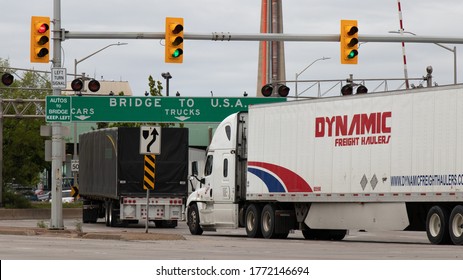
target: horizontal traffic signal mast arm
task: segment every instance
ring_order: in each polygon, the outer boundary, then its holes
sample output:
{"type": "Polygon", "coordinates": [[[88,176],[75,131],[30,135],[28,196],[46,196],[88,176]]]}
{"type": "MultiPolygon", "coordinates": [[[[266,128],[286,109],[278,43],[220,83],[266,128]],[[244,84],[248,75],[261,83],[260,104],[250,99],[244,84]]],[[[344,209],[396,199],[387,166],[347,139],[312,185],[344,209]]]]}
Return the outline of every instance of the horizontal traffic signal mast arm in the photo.
{"type": "MultiPolygon", "coordinates": [[[[3,118],[45,118],[45,99],[1,99],[1,109],[0,113],[3,118]]],[[[38,90],[37,88],[33,90],[38,90]]]]}
{"type": "MultiPolygon", "coordinates": [[[[251,34],[222,32],[202,33],[198,33],[184,32],[184,40],[229,41],[290,41],[335,42],[340,42],[340,34],[287,34],[259,33],[251,34]]],[[[419,43],[440,43],[463,44],[463,37],[439,37],[435,36],[381,35],[371,35],[359,34],[359,42],[377,42],[392,43],[396,42],[419,43]]],[[[165,32],[88,32],[66,31],[63,39],[165,39],[165,32]]]]}

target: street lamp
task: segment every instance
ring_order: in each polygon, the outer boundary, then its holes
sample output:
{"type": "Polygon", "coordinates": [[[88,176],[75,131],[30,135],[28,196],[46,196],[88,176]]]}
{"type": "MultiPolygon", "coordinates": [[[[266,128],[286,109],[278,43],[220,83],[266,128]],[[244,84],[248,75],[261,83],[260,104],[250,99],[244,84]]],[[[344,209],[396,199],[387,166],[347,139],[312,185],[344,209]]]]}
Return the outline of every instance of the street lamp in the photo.
{"type": "Polygon", "coordinates": [[[318,61],[322,60],[326,60],[331,58],[329,57],[323,57],[315,60],[306,67],[301,71],[295,75],[295,93],[297,99],[298,97],[298,77],[311,66],[318,61]]]}
{"type": "MultiPolygon", "coordinates": [[[[85,57],[79,60],[75,59],[74,62],[74,77],[76,80],[77,76],[77,64],[78,64],[100,52],[112,46],[117,46],[126,45],[129,43],[123,43],[120,42],[116,43],[110,44],[104,47],[85,57]]],[[[74,122],[74,134],[73,159],[77,161],[77,122],[74,122]]],[[[74,172],[74,186],[77,182],[77,172],[74,172]]]]}
{"type": "Polygon", "coordinates": [[[79,60],[74,59],[74,75],[76,79],[77,77],[77,64],[78,64],[83,61],[106,49],[112,46],[117,46],[126,45],[129,43],[121,43],[120,42],[116,43],[110,44],[104,47],[89,55],[79,60]]]}
{"type": "MultiPolygon", "coordinates": [[[[457,84],[457,57],[456,46],[453,47],[453,49],[439,43],[434,43],[434,44],[451,52],[453,52],[454,56],[454,84],[457,84]]],[[[410,34],[414,36],[418,36],[415,33],[407,31],[401,31],[404,33],[410,34]]],[[[399,31],[389,31],[389,33],[401,34],[400,33],[399,31]]]]}
{"type": "Polygon", "coordinates": [[[165,80],[166,78],[166,96],[169,96],[169,81],[172,77],[170,73],[168,72],[164,73],[161,74],[161,75],[165,80]]]}

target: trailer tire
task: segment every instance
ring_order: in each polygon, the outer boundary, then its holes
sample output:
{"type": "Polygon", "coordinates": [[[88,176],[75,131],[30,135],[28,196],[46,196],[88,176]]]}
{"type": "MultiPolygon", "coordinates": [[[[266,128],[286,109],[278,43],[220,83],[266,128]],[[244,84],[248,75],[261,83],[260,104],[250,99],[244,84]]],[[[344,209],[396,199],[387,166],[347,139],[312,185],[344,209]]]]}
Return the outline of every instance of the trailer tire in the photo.
{"type": "Polygon", "coordinates": [[[263,236],[262,234],[261,227],[261,209],[260,205],[252,204],[247,207],[246,212],[245,218],[246,232],[248,237],[253,238],[259,238],[263,236]]]}
{"type": "Polygon", "coordinates": [[[118,227],[118,226],[122,227],[126,227],[129,223],[125,221],[121,221],[119,215],[119,211],[114,209],[114,201],[107,201],[105,204],[105,216],[106,226],[111,227],[118,227]]]}
{"type": "Polygon", "coordinates": [[[108,227],[110,227],[110,201],[106,201],[105,204],[105,225],[108,227]]]}
{"type": "Polygon", "coordinates": [[[427,215],[426,224],[426,228],[427,236],[429,240],[432,244],[450,244],[451,238],[450,240],[449,227],[448,225],[450,220],[449,215],[447,209],[437,205],[430,208],[427,215]]]}
{"type": "Polygon", "coordinates": [[[194,204],[188,207],[188,212],[187,223],[191,234],[194,235],[200,235],[204,232],[203,231],[200,225],[199,211],[197,206],[198,205],[194,204]]]}
{"type": "Polygon", "coordinates": [[[272,204],[268,204],[266,205],[265,205],[262,211],[261,218],[261,229],[263,237],[268,239],[277,237],[277,235],[275,232],[275,209],[273,205],[272,204]]]}
{"type": "Polygon", "coordinates": [[[114,210],[114,206],[112,201],[111,201],[109,202],[108,203],[108,218],[107,225],[110,227],[114,227],[116,223],[115,224],[114,210]]]}
{"type": "Polygon", "coordinates": [[[450,215],[449,224],[449,231],[450,237],[454,245],[463,245],[463,205],[458,205],[453,208],[453,209],[450,215]]]}

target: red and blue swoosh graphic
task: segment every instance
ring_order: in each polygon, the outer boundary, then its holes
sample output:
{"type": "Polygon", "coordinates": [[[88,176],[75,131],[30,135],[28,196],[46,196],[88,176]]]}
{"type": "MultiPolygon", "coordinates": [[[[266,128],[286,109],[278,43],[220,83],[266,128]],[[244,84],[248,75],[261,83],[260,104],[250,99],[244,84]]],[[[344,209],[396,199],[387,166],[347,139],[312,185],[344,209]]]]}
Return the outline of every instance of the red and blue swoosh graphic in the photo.
{"type": "Polygon", "coordinates": [[[248,172],[252,173],[261,179],[265,184],[270,192],[314,192],[310,186],[304,179],[294,172],[284,167],[277,165],[264,162],[250,161],[248,164],[248,172]]]}

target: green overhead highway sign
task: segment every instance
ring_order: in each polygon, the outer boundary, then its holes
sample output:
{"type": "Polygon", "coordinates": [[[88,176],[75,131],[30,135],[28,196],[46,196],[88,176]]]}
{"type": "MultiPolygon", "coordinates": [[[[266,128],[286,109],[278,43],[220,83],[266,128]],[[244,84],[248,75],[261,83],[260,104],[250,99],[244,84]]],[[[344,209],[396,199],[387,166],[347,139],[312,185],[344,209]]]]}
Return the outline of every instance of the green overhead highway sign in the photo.
{"type": "Polygon", "coordinates": [[[46,96],[46,122],[71,122],[71,96],[46,96]]]}
{"type": "Polygon", "coordinates": [[[241,97],[156,97],[112,96],[46,96],[46,122],[53,122],[161,122],[221,122],[226,116],[239,111],[247,111],[248,106],[254,104],[281,102],[286,101],[286,98],[241,97]]]}

